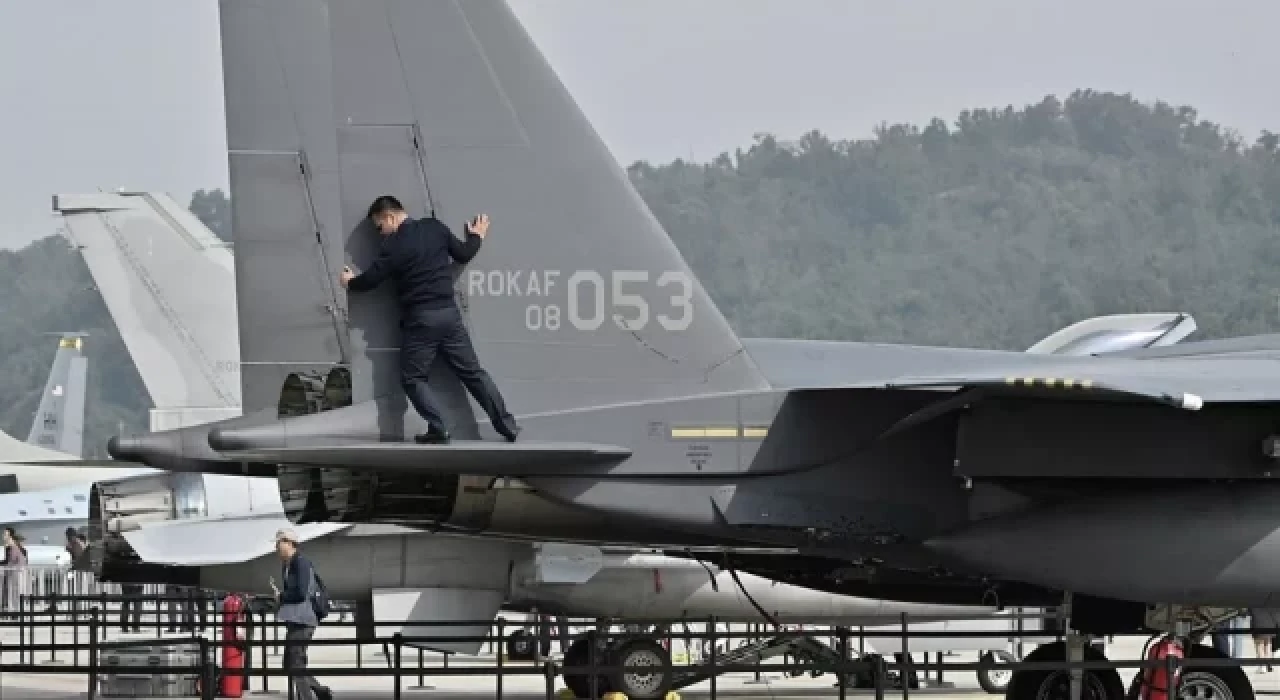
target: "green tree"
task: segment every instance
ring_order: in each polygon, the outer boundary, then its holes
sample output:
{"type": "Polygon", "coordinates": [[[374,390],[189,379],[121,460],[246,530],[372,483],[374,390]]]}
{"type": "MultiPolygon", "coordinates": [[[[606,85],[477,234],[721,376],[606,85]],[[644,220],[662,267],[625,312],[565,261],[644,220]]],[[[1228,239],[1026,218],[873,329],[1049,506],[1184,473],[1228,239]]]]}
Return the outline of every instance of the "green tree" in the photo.
{"type": "Polygon", "coordinates": [[[193,192],[189,206],[189,210],[195,215],[215,234],[224,241],[230,241],[232,237],[232,218],[229,199],[221,189],[206,190],[202,189],[193,192]]]}

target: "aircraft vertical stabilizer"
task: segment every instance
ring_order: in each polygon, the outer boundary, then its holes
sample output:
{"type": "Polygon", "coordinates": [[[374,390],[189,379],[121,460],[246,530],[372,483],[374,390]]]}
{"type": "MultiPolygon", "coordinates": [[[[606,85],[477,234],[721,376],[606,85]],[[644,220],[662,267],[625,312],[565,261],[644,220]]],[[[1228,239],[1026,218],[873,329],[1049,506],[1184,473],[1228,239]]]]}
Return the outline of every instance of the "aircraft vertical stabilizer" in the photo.
{"type": "Polygon", "coordinates": [[[240,0],[219,3],[235,259],[243,412],[248,414],[277,406],[285,378],[294,371],[325,370],[346,360],[346,328],[336,278],[342,264],[335,136],[332,126],[331,67],[327,10],[320,0],[240,0]]]}
{"type": "Polygon", "coordinates": [[[166,194],[146,192],[59,194],[53,198],[54,211],[61,219],[63,232],[83,258],[155,406],[150,416],[153,430],[239,415],[239,339],[236,332],[234,271],[230,249],[197,218],[166,194]]]}
{"type": "MultiPolygon", "coordinates": [[[[224,70],[240,300],[241,336],[245,362],[291,363],[294,370],[350,360],[354,402],[398,394],[398,315],[390,288],[348,297],[333,278],[345,262],[364,270],[375,256],[380,239],[364,215],[377,194],[395,194],[414,217],[435,214],[461,238],[465,219],[485,211],[494,221],[480,254],[455,277],[458,298],[480,357],[517,414],[765,387],[766,382],[657,221],[510,9],[501,0],[256,2],[221,2],[224,70]]],[[[469,403],[441,362],[432,374],[462,435],[469,403]]],[[[262,368],[263,390],[278,391],[281,379],[262,368]]],[[[245,411],[251,407],[250,368],[245,369],[245,411]]]]}
{"type": "Polygon", "coordinates": [[[83,354],[83,333],[64,333],[59,341],[57,352],[27,439],[28,443],[78,457],[82,457],[87,373],[87,359],[83,354]]]}

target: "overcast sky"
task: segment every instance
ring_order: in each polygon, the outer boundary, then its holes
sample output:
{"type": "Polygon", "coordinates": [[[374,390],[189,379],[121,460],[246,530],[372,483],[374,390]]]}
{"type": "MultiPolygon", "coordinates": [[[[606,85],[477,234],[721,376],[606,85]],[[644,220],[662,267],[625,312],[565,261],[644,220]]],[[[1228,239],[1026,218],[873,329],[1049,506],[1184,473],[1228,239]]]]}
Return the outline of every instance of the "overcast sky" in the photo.
{"type": "MultiPolygon", "coordinates": [[[[1280,131],[1280,53],[1273,47],[1280,22],[1280,2],[1267,0],[901,0],[509,0],[620,161],[707,158],[749,143],[754,132],[768,131],[789,139],[815,127],[839,138],[864,137],[881,121],[923,122],[936,115],[951,121],[963,108],[1026,103],[1086,86],[1197,107],[1202,116],[1238,129],[1251,140],[1263,128],[1280,131]]],[[[0,0],[0,239],[0,247],[17,247],[52,232],[51,194],[123,187],[169,191],[185,203],[192,189],[227,186],[216,0],[0,0]]]]}

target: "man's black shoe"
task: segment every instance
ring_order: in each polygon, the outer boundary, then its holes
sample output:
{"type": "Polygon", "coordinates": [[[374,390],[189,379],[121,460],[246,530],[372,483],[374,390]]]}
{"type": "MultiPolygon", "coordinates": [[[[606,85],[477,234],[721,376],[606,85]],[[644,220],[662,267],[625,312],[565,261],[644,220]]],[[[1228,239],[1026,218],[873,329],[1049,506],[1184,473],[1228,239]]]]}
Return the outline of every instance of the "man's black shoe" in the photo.
{"type": "Polygon", "coordinates": [[[523,428],[517,425],[509,431],[502,431],[502,434],[507,441],[513,443],[517,441],[518,436],[523,428]]]}
{"type": "Polygon", "coordinates": [[[415,441],[420,444],[445,444],[450,441],[450,437],[447,431],[432,427],[429,427],[427,432],[415,436],[415,441]]]}

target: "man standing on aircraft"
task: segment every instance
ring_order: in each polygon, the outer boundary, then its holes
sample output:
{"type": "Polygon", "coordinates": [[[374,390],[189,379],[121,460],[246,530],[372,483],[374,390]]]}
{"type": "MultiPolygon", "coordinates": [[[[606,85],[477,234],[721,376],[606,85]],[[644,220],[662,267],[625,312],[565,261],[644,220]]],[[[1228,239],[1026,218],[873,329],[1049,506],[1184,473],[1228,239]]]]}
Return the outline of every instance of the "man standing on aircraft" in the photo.
{"type": "Polygon", "coordinates": [[[521,429],[507,410],[502,397],[488,373],[480,365],[454,296],[450,259],[466,264],[474,257],[487,233],[489,218],[483,214],[466,223],[466,242],[459,241],[444,223],[435,218],[410,219],[395,196],[383,195],[374,200],[367,214],[384,237],[381,252],[369,268],[357,276],[346,266],[339,280],[350,292],[371,291],[389,277],[396,282],[401,314],[401,380],[409,400],[428,425],[428,431],[414,438],[421,443],[448,443],[450,435],[428,384],[428,373],[437,353],[441,353],[462,383],[486,413],[496,431],[513,443],[521,429]]]}
{"type": "Polygon", "coordinates": [[[307,673],[307,647],[320,621],[312,604],[312,594],[318,585],[312,563],[298,552],[298,537],[292,529],[281,529],[276,534],[275,542],[277,552],[282,561],[283,590],[277,589],[273,578],[269,583],[275,592],[278,605],[276,620],[286,624],[286,643],[282,667],[299,675],[291,677],[296,700],[331,700],[332,694],[329,688],[320,684],[316,678],[307,673]]]}

